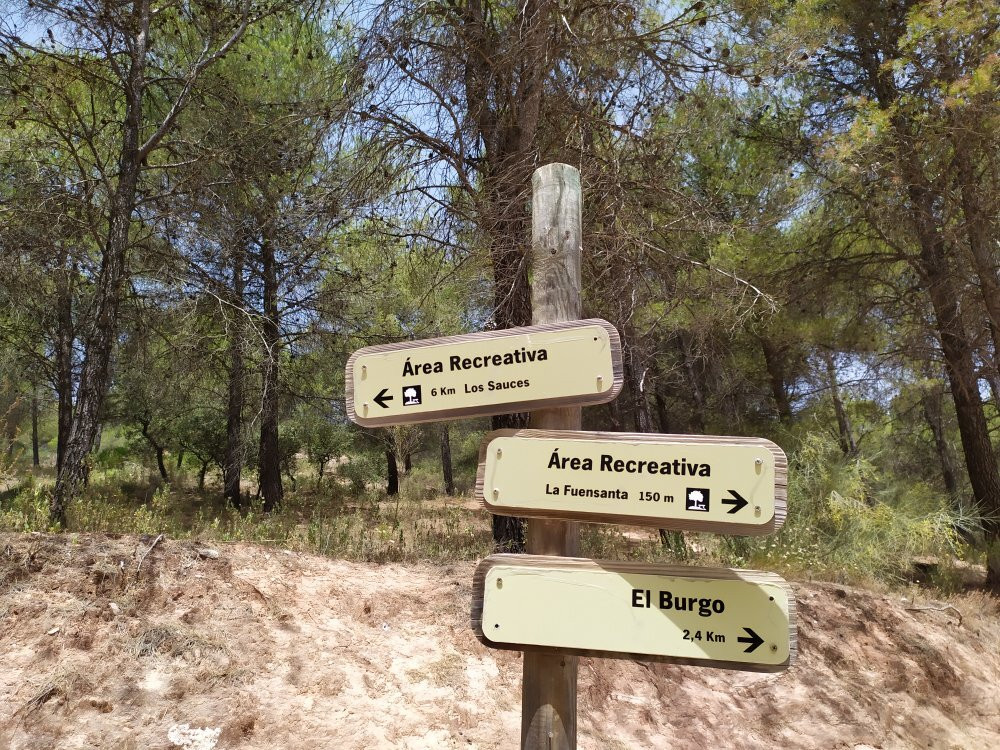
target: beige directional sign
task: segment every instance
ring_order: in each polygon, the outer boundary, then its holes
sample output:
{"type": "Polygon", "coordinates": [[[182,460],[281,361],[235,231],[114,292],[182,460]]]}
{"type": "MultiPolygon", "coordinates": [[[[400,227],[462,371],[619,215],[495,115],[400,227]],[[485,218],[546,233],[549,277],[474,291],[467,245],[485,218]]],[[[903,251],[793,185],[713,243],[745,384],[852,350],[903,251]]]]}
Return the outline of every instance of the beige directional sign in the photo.
{"type": "Polygon", "coordinates": [[[787,459],[780,447],[762,438],[529,430],[502,430],[488,434],[482,444],[476,494],[490,512],[503,515],[573,519],[587,521],[748,535],[771,534],[783,524],[786,510],[787,459]]]}
{"type": "Polygon", "coordinates": [[[756,671],[782,671],[794,661],[796,648],[795,603],[789,586],[777,575],[753,571],[667,566],[526,555],[494,555],[482,561],[475,574],[472,623],[478,637],[487,646],[520,650],[553,650],[582,655],[631,658],[756,671]]]}
{"type": "Polygon", "coordinates": [[[365,427],[433,421],[457,417],[515,412],[544,407],[603,403],[615,399],[622,385],[621,344],[616,329],[604,320],[591,319],[360,348],[350,357],[346,369],[346,400],[349,419],[365,427]]]}

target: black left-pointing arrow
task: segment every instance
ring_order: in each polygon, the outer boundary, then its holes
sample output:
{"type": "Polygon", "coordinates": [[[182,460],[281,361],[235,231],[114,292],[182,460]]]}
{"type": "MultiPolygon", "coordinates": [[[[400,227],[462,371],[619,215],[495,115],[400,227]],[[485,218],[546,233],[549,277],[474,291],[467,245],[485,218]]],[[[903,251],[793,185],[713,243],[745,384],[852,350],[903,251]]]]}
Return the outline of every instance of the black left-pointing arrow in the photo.
{"type": "Polygon", "coordinates": [[[750,653],[756,650],[760,645],[764,643],[764,640],[750,628],[744,626],[744,630],[751,638],[741,637],[736,638],[738,642],[750,644],[748,648],[745,649],[744,653],[750,653]]]}
{"type": "Polygon", "coordinates": [[[722,504],[732,505],[733,507],[727,511],[728,514],[732,514],[737,512],[748,505],[748,501],[743,498],[737,491],[730,489],[729,493],[734,497],[730,498],[725,498],[721,500],[722,504]]]}
{"type": "Polygon", "coordinates": [[[384,388],[372,399],[383,408],[389,408],[386,402],[393,400],[393,397],[388,395],[388,388],[384,388]]]}

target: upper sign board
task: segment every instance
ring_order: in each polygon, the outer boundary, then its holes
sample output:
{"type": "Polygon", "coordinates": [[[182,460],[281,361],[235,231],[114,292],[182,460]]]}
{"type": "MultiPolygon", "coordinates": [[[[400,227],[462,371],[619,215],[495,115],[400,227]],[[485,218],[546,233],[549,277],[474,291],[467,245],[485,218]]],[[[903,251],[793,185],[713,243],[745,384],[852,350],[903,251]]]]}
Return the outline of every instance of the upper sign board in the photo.
{"type": "Polygon", "coordinates": [[[460,417],[496,414],[562,406],[596,404],[614,400],[622,386],[621,343],[616,329],[605,320],[591,319],[367,347],[354,352],[346,365],[346,400],[349,419],[360,425],[370,427],[434,421],[460,417]]]}
{"type": "Polygon", "coordinates": [[[487,646],[510,649],[558,651],[577,655],[640,659],[755,671],[779,672],[793,663],[796,654],[795,605],[790,587],[776,574],[753,571],[655,565],[527,555],[494,555],[481,562],[475,574],[472,624],[477,636],[487,646]]]}
{"type": "Polygon", "coordinates": [[[787,461],[784,452],[775,444],[762,438],[531,430],[502,430],[488,434],[482,443],[476,495],[494,514],[554,518],[759,536],[774,532],[783,524],[786,510],[787,461]]]}

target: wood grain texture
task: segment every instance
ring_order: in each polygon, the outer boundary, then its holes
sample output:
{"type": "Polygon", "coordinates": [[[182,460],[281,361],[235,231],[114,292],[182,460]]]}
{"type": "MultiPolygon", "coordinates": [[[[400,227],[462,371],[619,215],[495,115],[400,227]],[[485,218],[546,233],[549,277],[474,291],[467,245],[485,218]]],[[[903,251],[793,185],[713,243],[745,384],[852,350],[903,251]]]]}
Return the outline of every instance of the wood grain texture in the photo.
{"type": "Polygon", "coordinates": [[[788,467],[787,456],[781,448],[769,440],[751,437],[640,433],[590,432],[546,429],[496,430],[487,434],[480,445],[479,460],[475,489],[475,495],[488,511],[501,515],[512,515],[531,518],[555,518],[595,523],[619,524],[630,526],[646,526],[684,531],[696,531],[751,536],[772,534],[782,527],[787,515],[787,481],[788,467]],[[753,445],[767,449],[773,455],[775,480],[775,513],[771,523],[762,525],[710,522],[649,516],[643,516],[608,513],[586,513],[565,509],[545,509],[529,508],[512,505],[495,506],[488,502],[484,488],[487,450],[490,442],[499,436],[508,437],[514,436],[539,439],[564,439],[630,441],[651,444],[702,445],[753,445]]]}
{"type": "MultiPolygon", "coordinates": [[[[622,562],[551,556],[504,554],[494,554],[480,562],[474,574],[470,624],[481,643],[490,648],[530,653],[538,651],[561,653],[567,655],[636,660],[744,671],[773,673],[783,671],[796,662],[797,653],[796,605],[791,587],[777,574],[751,570],[663,565],[634,562],[622,562]],[[788,633],[789,655],[785,662],[774,665],[720,660],[684,658],[636,653],[567,648],[538,647],[531,645],[507,644],[490,641],[483,633],[484,588],[487,574],[495,565],[510,565],[541,570],[596,570],[626,574],[656,575],[676,578],[710,580],[736,580],[780,586],[786,593],[788,604],[788,633]]],[[[559,616],[570,616],[560,612],[559,616]]]]}
{"type": "Polygon", "coordinates": [[[620,392],[623,384],[622,353],[620,336],[614,326],[602,319],[569,320],[500,330],[479,332],[415,341],[407,341],[364,347],[351,354],[345,368],[345,407],[350,420],[362,426],[371,427],[432,422],[450,419],[525,411],[534,409],[599,404],[614,400],[620,392]],[[404,416],[365,416],[357,412],[355,401],[354,375],[356,361],[364,355],[407,350],[417,354],[422,348],[445,345],[455,345],[486,340],[495,340],[535,333],[569,331],[582,326],[601,326],[608,334],[612,364],[612,387],[599,392],[570,395],[561,398],[516,400],[497,404],[442,409],[404,416]]]}
{"type": "MultiPolygon", "coordinates": [[[[582,243],[582,194],[579,171],[572,166],[555,163],[536,169],[532,177],[532,319],[534,324],[554,324],[581,316],[582,243]]],[[[521,750],[575,750],[577,743],[577,679],[578,661],[575,656],[542,651],[524,655],[522,674],[521,750]]],[[[579,555],[579,528],[577,523],[545,519],[530,519],[525,526],[526,552],[536,554],[579,555]]],[[[531,413],[529,423],[533,428],[571,430],[581,428],[581,401],[567,407],[550,401],[531,413]]],[[[617,353],[613,353],[615,393],[620,391],[621,344],[615,331],[617,353]]]]}

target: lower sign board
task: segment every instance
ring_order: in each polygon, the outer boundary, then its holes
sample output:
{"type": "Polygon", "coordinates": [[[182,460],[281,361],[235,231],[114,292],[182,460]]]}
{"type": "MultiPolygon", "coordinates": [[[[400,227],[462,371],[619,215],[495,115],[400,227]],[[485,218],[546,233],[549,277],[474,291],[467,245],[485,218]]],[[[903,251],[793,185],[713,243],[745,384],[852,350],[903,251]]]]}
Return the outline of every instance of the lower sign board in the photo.
{"type": "Polygon", "coordinates": [[[670,566],[557,557],[497,554],[482,560],[475,573],[472,624],[478,638],[487,646],[506,649],[555,651],[580,655],[659,661],[753,671],[778,672],[792,664],[796,656],[795,604],[790,587],[777,575],[754,571],[670,566]]]}
{"type": "Polygon", "coordinates": [[[434,421],[459,417],[524,411],[534,408],[605,403],[614,399],[622,387],[621,343],[616,329],[604,320],[590,319],[367,347],[352,353],[346,367],[346,403],[349,419],[360,425],[369,427],[434,421]]]}
{"type": "Polygon", "coordinates": [[[488,510],[499,515],[552,518],[746,535],[762,535],[774,532],[783,524],[786,513],[787,458],[776,444],[760,438],[532,430],[501,430],[486,435],[481,448],[476,494],[488,510]]]}

